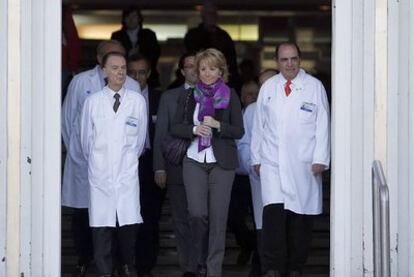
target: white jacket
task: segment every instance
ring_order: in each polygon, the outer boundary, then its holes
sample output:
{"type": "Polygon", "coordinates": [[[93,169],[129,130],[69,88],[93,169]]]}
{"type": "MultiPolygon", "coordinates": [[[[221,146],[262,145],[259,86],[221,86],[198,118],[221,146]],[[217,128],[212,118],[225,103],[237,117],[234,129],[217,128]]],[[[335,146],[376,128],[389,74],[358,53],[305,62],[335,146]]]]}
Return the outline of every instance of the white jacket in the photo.
{"type": "MultiPolygon", "coordinates": [[[[78,74],[72,79],[68,88],[67,94],[62,107],[62,115],[61,119],[62,135],[67,152],[64,168],[62,190],[62,205],[75,208],[87,208],[89,204],[89,188],[87,178],[87,165],[81,152],[79,132],[79,118],[85,99],[96,92],[101,90],[104,86],[103,78],[99,73],[99,68],[98,64],[95,68],[78,74]]],[[[138,82],[128,77],[124,86],[132,91],[141,92],[138,82]]]]}
{"type": "Polygon", "coordinates": [[[251,165],[251,156],[250,151],[252,132],[253,123],[253,119],[257,105],[257,103],[253,103],[247,106],[243,114],[243,118],[244,128],[245,132],[243,137],[237,141],[238,154],[239,158],[239,172],[249,175],[251,189],[253,208],[254,218],[256,229],[262,229],[262,222],[263,204],[262,200],[260,179],[253,169],[251,165]]]}
{"type": "Polygon", "coordinates": [[[296,78],[292,80],[292,93],[287,97],[284,92],[285,78],[280,74],[274,76],[264,83],[260,91],[257,103],[257,107],[254,118],[251,147],[251,165],[261,164],[261,176],[263,204],[284,203],[284,208],[299,214],[318,214],[322,212],[322,199],[321,176],[313,176],[311,169],[312,164],[323,164],[328,168],[330,160],[330,135],[329,108],[325,90],[321,82],[301,69],[296,78]],[[262,172],[262,170],[269,170],[272,172],[262,172]]]}
{"type": "Polygon", "coordinates": [[[121,99],[121,103],[116,114],[113,110],[114,98],[114,92],[107,87],[100,91],[86,99],[81,115],[80,132],[82,150],[88,165],[88,176],[90,188],[90,200],[89,213],[90,227],[115,227],[117,218],[120,226],[143,222],[140,213],[139,183],[138,174],[138,159],[143,149],[147,130],[147,110],[144,97],[136,92],[125,89],[121,99]]]}

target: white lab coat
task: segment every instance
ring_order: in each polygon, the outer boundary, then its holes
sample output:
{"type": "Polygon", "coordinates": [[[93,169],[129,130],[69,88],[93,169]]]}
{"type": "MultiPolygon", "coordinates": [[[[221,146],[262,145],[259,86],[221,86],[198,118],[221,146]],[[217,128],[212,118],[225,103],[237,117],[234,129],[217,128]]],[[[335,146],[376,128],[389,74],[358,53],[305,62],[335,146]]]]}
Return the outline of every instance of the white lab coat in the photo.
{"type": "Polygon", "coordinates": [[[147,112],[145,100],[141,94],[125,89],[117,113],[113,112],[114,92],[107,87],[100,91],[86,99],[81,116],[80,130],[82,151],[88,164],[88,176],[90,188],[90,200],[89,213],[90,227],[115,227],[117,218],[120,226],[143,222],[140,213],[139,182],[138,175],[138,159],[143,149],[147,130],[147,112]]]}
{"type": "Polygon", "coordinates": [[[284,92],[285,78],[280,74],[274,76],[264,83],[260,91],[257,103],[257,107],[254,117],[253,132],[251,144],[251,165],[261,164],[260,176],[262,187],[263,206],[275,203],[284,203],[284,208],[299,214],[306,214],[313,215],[322,213],[322,182],[320,174],[315,177],[312,173],[311,168],[312,164],[323,164],[328,168],[330,160],[330,140],[329,109],[325,90],[321,82],[301,69],[296,78],[292,80],[292,93],[287,97],[284,92]]]}
{"type": "MultiPolygon", "coordinates": [[[[62,205],[75,208],[87,208],[89,204],[89,187],[87,177],[87,165],[81,152],[79,129],[79,119],[85,99],[92,94],[103,89],[104,85],[103,77],[99,73],[98,65],[90,70],[77,74],[70,83],[67,94],[62,107],[62,115],[61,119],[62,135],[65,146],[67,150],[67,154],[64,167],[62,190],[62,205]]],[[[124,86],[132,91],[141,92],[138,82],[128,77],[124,86]]]]}
{"type": "Polygon", "coordinates": [[[241,139],[237,141],[238,154],[239,158],[239,168],[237,172],[244,175],[249,175],[252,196],[253,210],[255,223],[258,230],[262,229],[262,223],[263,205],[262,200],[260,178],[254,171],[251,165],[250,148],[252,132],[253,119],[257,104],[252,102],[245,110],[243,114],[243,120],[245,133],[241,139]]]}

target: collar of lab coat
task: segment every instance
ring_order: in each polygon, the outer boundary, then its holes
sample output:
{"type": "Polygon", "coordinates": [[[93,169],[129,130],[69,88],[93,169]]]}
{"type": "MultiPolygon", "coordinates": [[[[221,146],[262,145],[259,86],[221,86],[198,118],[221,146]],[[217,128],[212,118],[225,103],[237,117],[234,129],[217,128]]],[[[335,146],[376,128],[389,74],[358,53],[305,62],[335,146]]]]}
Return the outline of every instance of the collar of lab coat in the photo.
{"type": "MultiPolygon", "coordinates": [[[[302,90],[303,86],[304,78],[306,73],[305,72],[303,69],[300,69],[296,77],[293,79],[291,81],[293,85],[292,89],[302,90]]],[[[284,86],[287,81],[283,76],[282,74],[279,74],[279,81],[282,86],[284,86]]]]}
{"type": "Polygon", "coordinates": [[[114,91],[107,86],[105,86],[103,90],[104,91],[104,95],[110,97],[112,99],[114,99],[114,95],[117,93],[121,96],[120,99],[121,103],[125,95],[125,88],[123,87],[117,92],[114,91]]]}

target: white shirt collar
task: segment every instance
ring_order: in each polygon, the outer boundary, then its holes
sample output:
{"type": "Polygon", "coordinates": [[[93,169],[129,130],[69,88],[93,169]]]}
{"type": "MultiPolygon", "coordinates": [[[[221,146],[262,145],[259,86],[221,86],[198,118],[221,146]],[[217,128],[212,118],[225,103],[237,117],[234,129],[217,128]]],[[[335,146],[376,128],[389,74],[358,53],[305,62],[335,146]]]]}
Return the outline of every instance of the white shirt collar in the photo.
{"type": "MultiPolygon", "coordinates": [[[[292,83],[294,87],[298,88],[302,88],[303,78],[305,74],[305,71],[302,69],[301,68],[295,78],[291,80],[292,83]]],[[[287,81],[281,73],[280,74],[280,82],[283,86],[285,85],[287,81]]]]}
{"type": "Polygon", "coordinates": [[[104,90],[105,95],[110,96],[112,98],[113,98],[115,94],[118,93],[120,96],[120,100],[124,97],[125,93],[125,90],[123,86],[118,92],[113,91],[115,90],[113,90],[108,87],[110,86],[106,86],[105,85],[104,90]]]}
{"type": "Polygon", "coordinates": [[[194,85],[191,85],[186,82],[184,84],[184,89],[194,88],[194,85]]]}

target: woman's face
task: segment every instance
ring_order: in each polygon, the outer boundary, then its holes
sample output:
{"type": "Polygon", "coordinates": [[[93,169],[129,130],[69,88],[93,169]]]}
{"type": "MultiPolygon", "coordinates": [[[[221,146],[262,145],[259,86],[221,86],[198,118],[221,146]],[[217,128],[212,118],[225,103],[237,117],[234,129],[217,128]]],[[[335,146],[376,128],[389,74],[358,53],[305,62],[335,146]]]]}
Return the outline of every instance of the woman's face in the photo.
{"type": "Polygon", "coordinates": [[[198,71],[199,78],[204,84],[209,85],[210,85],[214,83],[221,77],[222,73],[220,69],[215,65],[211,62],[206,61],[205,59],[200,61],[199,66],[199,73],[198,71]]]}

